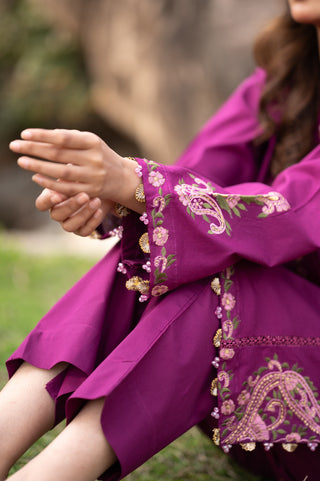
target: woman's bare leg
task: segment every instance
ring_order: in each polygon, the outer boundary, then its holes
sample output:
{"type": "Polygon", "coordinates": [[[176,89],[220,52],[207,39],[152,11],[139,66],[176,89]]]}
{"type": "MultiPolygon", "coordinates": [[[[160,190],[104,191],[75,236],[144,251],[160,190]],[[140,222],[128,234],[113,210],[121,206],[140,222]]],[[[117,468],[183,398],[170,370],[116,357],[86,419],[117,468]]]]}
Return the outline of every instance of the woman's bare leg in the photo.
{"type": "Polygon", "coordinates": [[[100,399],[93,401],[89,401],[71,423],[36,457],[8,479],[12,481],[75,481],[93,481],[116,461],[116,457],[110,445],[107,441],[102,430],[100,422],[101,415],[104,403],[104,399],[100,399]]]}
{"type": "Polygon", "coordinates": [[[12,466],[31,445],[53,426],[55,415],[55,404],[45,388],[46,384],[68,365],[64,363],[60,363],[50,370],[39,369],[24,362],[0,393],[0,481],[4,480],[12,466]]]}

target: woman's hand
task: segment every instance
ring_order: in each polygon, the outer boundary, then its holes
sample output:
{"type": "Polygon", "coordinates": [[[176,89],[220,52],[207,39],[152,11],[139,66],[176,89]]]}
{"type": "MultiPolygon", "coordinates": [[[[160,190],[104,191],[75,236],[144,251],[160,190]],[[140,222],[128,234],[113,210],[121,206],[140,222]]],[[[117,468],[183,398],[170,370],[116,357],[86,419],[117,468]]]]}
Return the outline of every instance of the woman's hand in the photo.
{"type": "Polygon", "coordinates": [[[60,130],[30,129],[21,133],[22,140],[11,141],[10,147],[12,151],[25,155],[18,159],[19,166],[36,173],[32,179],[41,186],[70,197],[82,192],[87,193],[92,198],[98,197],[102,199],[107,198],[117,201],[122,196],[124,174],[126,169],[125,160],[106,145],[99,137],[92,133],[72,130],[60,130]]]}
{"type": "Polygon", "coordinates": [[[36,206],[41,211],[49,210],[51,218],[59,223],[65,231],[74,233],[83,237],[92,234],[97,227],[113,207],[113,203],[107,200],[102,201],[98,198],[90,199],[86,193],[81,193],[68,198],[66,196],[48,189],[44,189],[36,200],[36,206]]]}
{"type": "Polygon", "coordinates": [[[25,169],[37,173],[32,177],[36,183],[43,187],[64,195],[69,198],[84,192],[91,198],[98,197],[102,200],[107,199],[112,202],[121,204],[142,214],[146,206],[135,199],[135,191],[141,181],[135,173],[136,161],[121,157],[111,149],[99,137],[92,133],[73,130],[60,130],[31,129],[23,131],[21,135],[22,139],[11,142],[10,147],[14,152],[24,155],[18,159],[19,166],[25,169]]]}

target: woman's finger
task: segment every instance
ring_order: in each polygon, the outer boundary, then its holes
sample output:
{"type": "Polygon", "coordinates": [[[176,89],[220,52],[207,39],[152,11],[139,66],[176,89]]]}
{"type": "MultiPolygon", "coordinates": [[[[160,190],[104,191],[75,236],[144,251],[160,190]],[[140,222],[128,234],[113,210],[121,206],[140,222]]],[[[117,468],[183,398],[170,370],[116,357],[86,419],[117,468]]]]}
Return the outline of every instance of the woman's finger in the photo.
{"type": "Polygon", "coordinates": [[[25,140],[46,143],[54,144],[54,145],[71,149],[89,149],[101,143],[101,139],[95,134],[88,132],[83,132],[76,130],[56,129],[52,130],[46,129],[26,129],[21,134],[21,138],[25,140]]]}
{"type": "Polygon", "coordinates": [[[38,210],[42,211],[46,211],[50,209],[56,205],[57,204],[64,201],[67,198],[62,194],[58,193],[45,188],[39,195],[36,199],[35,204],[38,210]]]}
{"type": "Polygon", "coordinates": [[[75,233],[80,236],[85,237],[86,237],[93,233],[100,224],[102,223],[104,216],[102,209],[98,209],[94,214],[87,222],[87,223],[79,228],[75,233]]]}
{"type": "MultiPolygon", "coordinates": [[[[71,163],[77,165],[85,165],[88,161],[88,152],[85,150],[71,149],[47,143],[20,140],[16,140],[10,143],[10,149],[16,153],[29,157],[34,157],[64,164],[71,163]]],[[[90,155],[94,156],[97,155],[93,153],[90,155]]]]}
{"type": "Polygon", "coordinates": [[[99,192],[94,192],[92,186],[86,183],[82,183],[70,182],[64,180],[58,179],[52,179],[48,177],[42,176],[44,175],[35,174],[32,178],[33,181],[42,187],[50,189],[62,194],[67,197],[71,197],[82,192],[86,193],[91,197],[97,197],[99,192]]]}
{"type": "MultiPolygon", "coordinates": [[[[50,215],[52,219],[59,222],[63,222],[72,216],[76,214],[85,204],[89,202],[89,196],[83,192],[70,198],[69,198],[62,202],[54,206],[51,210],[50,215]]],[[[97,201],[97,208],[100,206],[101,202],[98,198],[97,201]]]]}
{"type": "Polygon", "coordinates": [[[88,176],[88,168],[75,165],[71,164],[62,164],[44,161],[27,157],[20,157],[18,160],[18,165],[22,168],[29,171],[41,174],[45,176],[56,178],[60,178],[68,181],[77,182],[81,182],[86,180],[88,176]]]}
{"type": "MultiPolygon", "coordinates": [[[[77,212],[72,216],[61,223],[63,229],[69,232],[79,233],[84,231],[87,227],[89,222],[89,226],[94,224],[95,226],[90,233],[97,227],[101,221],[100,218],[100,214],[102,217],[102,211],[100,208],[101,202],[97,199],[93,199],[84,206],[77,212]]],[[[83,235],[82,233],[78,235],[83,235]]],[[[88,233],[84,235],[89,235],[88,233]]]]}

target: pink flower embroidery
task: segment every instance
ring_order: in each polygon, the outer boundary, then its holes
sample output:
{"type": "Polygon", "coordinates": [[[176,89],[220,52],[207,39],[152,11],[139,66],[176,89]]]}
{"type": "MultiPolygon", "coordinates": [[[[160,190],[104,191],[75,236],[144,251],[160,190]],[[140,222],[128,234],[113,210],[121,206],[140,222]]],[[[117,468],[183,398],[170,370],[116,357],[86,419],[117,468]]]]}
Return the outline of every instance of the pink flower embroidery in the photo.
{"type": "Polygon", "coordinates": [[[156,227],[153,232],[153,240],[155,243],[155,244],[159,246],[163,246],[167,241],[168,240],[169,232],[168,230],[162,227],[156,227]]]}
{"type": "Polygon", "coordinates": [[[262,212],[267,215],[272,214],[274,211],[279,212],[286,211],[290,209],[290,205],[286,199],[279,193],[275,192],[270,192],[266,195],[260,196],[258,196],[258,200],[262,201],[265,204],[263,208],[262,207],[262,212]]]}
{"type": "Polygon", "coordinates": [[[239,395],[237,399],[239,405],[246,405],[249,401],[250,397],[250,393],[248,391],[244,390],[239,394],[239,395]]]}
{"type": "Polygon", "coordinates": [[[155,187],[159,187],[163,185],[165,183],[165,179],[163,175],[160,172],[156,171],[151,171],[149,174],[148,179],[149,183],[155,187]]]}
{"type": "Polygon", "coordinates": [[[240,199],[240,196],[238,195],[229,195],[226,200],[227,202],[227,203],[231,209],[235,207],[239,203],[240,199]]]}
{"type": "Polygon", "coordinates": [[[175,193],[176,191],[179,196],[179,200],[184,206],[188,206],[189,204],[189,199],[187,195],[186,195],[184,190],[182,186],[181,185],[177,185],[174,187],[175,193]]]}
{"type": "Polygon", "coordinates": [[[138,177],[142,177],[143,173],[142,175],[142,167],[143,166],[139,165],[135,168],[135,171],[138,177]]]}
{"type": "Polygon", "coordinates": [[[225,359],[223,360],[228,360],[233,358],[235,354],[235,351],[232,349],[228,348],[224,348],[220,350],[220,358],[225,359]]]}
{"type": "Polygon", "coordinates": [[[231,293],[224,293],[224,294],[221,301],[223,306],[226,311],[231,311],[234,307],[236,303],[236,299],[234,297],[231,293]]]}
{"type": "Polygon", "coordinates": [[[162,295],[168,291],[168,287],[164,285],[156,285],[152,290],[152,295],[154,296],[158,296],[162,295]]]}
{"type": "Polygon", "coordinates": [[[232,399],[228,399],[224,401],[221,408],[221,412],[225,415],[229,416],[230,415],[234,412],[235,408],[235,405],[232,399]]]}
{"type": "Polygon", "coordinates": [[[286,436],[286,442],[291,443],[298,443],[301,439],[301,437],[298,433],[294,432],[293,432],[287,435],[286,436]]]}

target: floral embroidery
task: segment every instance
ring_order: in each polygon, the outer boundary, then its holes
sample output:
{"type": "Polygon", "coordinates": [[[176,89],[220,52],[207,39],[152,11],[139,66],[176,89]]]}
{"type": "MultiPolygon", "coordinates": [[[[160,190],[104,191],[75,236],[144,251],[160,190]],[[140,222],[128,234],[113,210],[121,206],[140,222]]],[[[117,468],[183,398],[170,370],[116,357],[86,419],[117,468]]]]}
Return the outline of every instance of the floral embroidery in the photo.
{"type": "Polygon", "coordinates": [[[237,399],[238,404],[241,406],[248,404],[250,397],[249,391],[243,390],[239,395],[237,399]]]}
{"type": "Polygon", "coordinates": [[[195,179],[196,184],[190,185],[185,183],[183,179],[179,181],[179,185],[175,186],[174,190],[179,195],[179,199],[182,204],[187,207],[187,211],[192,217],[194,219],[195,214],[200,216],[210,224],[209,234],[222,234],[228,226],[225,220],[221,209],[217,202],[213,197],[213,189],[210,184],[207,184],[200,179],[194,178],[194,175],[188,174],[195,179]],[[208,216],[212,217],[216,220],[213,223],[208,216]],[[203,185],[205,187],[199,187],[199,185],[203,185]]]}
{"type": "Polygon", "coordinates": [[[235,405],[232,399],[229,399],[224,401],[221,408],[221,412],[226,415],[230,415],[234,412],[235,408],[235,405]]]}
{"type": "Polygon", "coordinates": [[[228,195],[226,199],[226,201],[231,209],[235,208],[239,203],[241,199],[239,195],[228,195]]]}
{"type": "Polygon", "coordinates": [[[137,291],[145,295],[148,293],[149,289],[149,281],[137,276],[133,276],[128,280],[126,282],[126,288],[129,290],[137,291]]]}
{"type": "MultiPolygon", "coordinates": [[[[243,389],[237,399],[237,407],[229,414],[230,409],[221,409],[222,413],[228,416],[221,424],[225,427],[221,435],[224,444],[231,444],[256,441],[261,442],[279,442],[293,444],[301,442],[308,443],[314,449],[319,441],[320,433],[320,404],[317,399],[318,393],[310,378],[302,375],[302,369],[296,364],[290,367],[287,363],[280,363],[276,353],[272,359],[266,357],[266,366],[263,366],[243,383],[243,389]]],[[[222,406],[231,406],[229,397],[223,401],[222,406]]]]}
{"type": "Polygon", "coordinates": [[[165,183],[165,179],[163,175],[159,172],[154,170],[150,172],[148,178],[149,183],[155,187],[159,187],[163,185],[165,183]]]}
{"type": "MultiPolygon", "coordinates": [[[[236,304],[236,298],[230,291],[234,283],[232,279],[231,279],[235,271],[234,267],[230,266],[221,275],[221,279],[223,286],[223,295],[221,301],[222,306],[225,314],[226,314],[226,319],[222,322],[223,338],[221,342],[221,347],[226,348],[230,346],[226,343],[228,340],[233,339],[233,335],[234,331],[239,325],[240,321],[237,316],[231,318],[231,312],[234,308],[236,304]]],[[[228,357],[229,360],[232,357],[228,357]]]]}
{"type": "MultiPolygon", "coordinates": [[[[320,338],[305,338],[294,336],[262,336],[243,338],[233,338],[240,322],[237,316],[233,316],[233,310],[236,304],[236,298],[233,291],[233,281],[234,267],[230,267],[220,275],[222,295],[220,316],[222,316],[222,338],[219,342],[219,358],[217,378],[213,380],[210,393],[218,395],[220,410],[219,420],[220,424],[219,438],[224,452],[229,452],[233,444],[240,444],[245,450],[253,450],[257,442],[262,442],[266,450],[270,449],[275,442],[282,443],[283,449],[292,452],[301,443],[306,443],[310,450],[315,450],[320,442],[320,405],[319,394],[310,378],[302,375],[303,369],[296,364],[291,366],[286,362],[280,363],[277,353],[273,358],[266,358],[266,364],[261,367],[243,382],[240,392],[233,394],[232,381],[235,375],[233,371],[227,368],[229,360],[235,356],[235,349],[246,346],[308,345],[315,346],[320,346],[320,338]]],[[[213,431],[218,436],[217,428],[213,431]]]]}
{"type": "Polygon", "coordinates": [[[210,224],[208,234],[223,234],[225,231],[230,237],[232,229],[230,223],[227,221],[225,211],[229,216],[231,220],[234,215],[241,218],[243,212],[247,211],[246,205],[255,204],[262,207],[262,212],[258,213],[258,218],[264,218],[275,212],[280,212],[290,210],[290,205],[286,199],[279,193],[275,192],[270,192],[266,194],[248,196],[236,194],[221,194],[217,193],[211,183],[202,180],[189,173],[189,176],[194,180],[194,184],[188,184],[181,178],[179,184],[175,186],[174,190],[178,194],[180,202],[187,207],[187,212],[194,219],[195,215],[202,216],[203,220],[210,224]]]}
{"type": "Polygon", "coordinates": [[[230,311],[235,307],[236,301],[234,297],[231,293],[224,293],[223,297],[221,302],[223,306],[226,311],[230,311]]]}
{"type": "Polygon", "coordinates": [[[262,214],[259,215],[259,217],[266,217],[271,214],[276,210],[276,212],[280,212],[289,210],[290,206],[287,200],[280,194],[276,192],[271,192],[266,195],[262,196],[258,196],[258,200],[259,200],[265,204],[263,208],[262,209],[262,214]]]}
{"type": "Polygon", "coordinates": [[[291,443],[299,443],[301,441],[301,437],[299,433],[289,433],[291,434],[287,434],[285,438],[286,442],[291,443]]]}
{"type": "Polygon", "coordinates": [[[224,348],[220,350],[220,357],[225,360],[229,360],[233,358],[235,354],[235,351],[232,349],[224,348]]]}
{"type": "Polygon", "coordinates": [[[152,240],[157,246],[162,247],[161,251],[161,255],[156,256],[154,260],[154,265],[155,269],[154,274],[154,281],[155,285],[152,290],[151,294],[154,296],[160,296],[168,291],[168,287],[164,284],[167,280],[167,275],[165,271],[176,261],[174,254],[168,254],[165,246],[169,238],[169,230],[163,225],[165,221],[163,210],[167,207],[171,200],[171,194],[163,195],[163,191],[162,186],[165,184],[166,180],[163,174],[157,170],[159,165],[152,161],[145,160],[148,170],[148,181],[153,187],[157,188],[157,194],[152,201],[152,209],[151,213],[153,233],[152,234],[152,240]]]}
{"type": "MultiPolygon", "coordinates": [[[[143,173],[142,175],[142,167],[143,166],[139,165],[135,168],[135,171],[138,177],[142,177],[143,173]]],[[[137,159],[132,159],[135,160],[137,159]]]]}
{"type": "Polygon", "coordinates": [[[164,285],[158,285],[154,287],[153,287],[152,291],[152,295],[154,296],[158,296],[162,295],[168,291],[168,287],[164,285]]]}
{"type": "Polygon", "coordinates": [[[153,232],[153,240],[157,246],[163,246],[167,241],[169,237],[169,231],[166,229],[162,227],[156,227],[153,232]]]}

